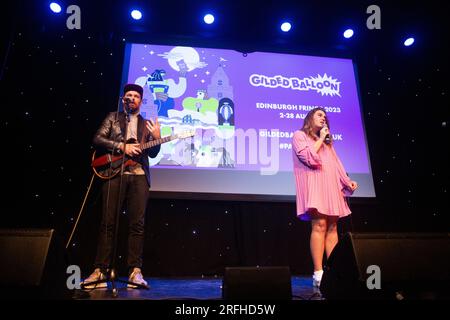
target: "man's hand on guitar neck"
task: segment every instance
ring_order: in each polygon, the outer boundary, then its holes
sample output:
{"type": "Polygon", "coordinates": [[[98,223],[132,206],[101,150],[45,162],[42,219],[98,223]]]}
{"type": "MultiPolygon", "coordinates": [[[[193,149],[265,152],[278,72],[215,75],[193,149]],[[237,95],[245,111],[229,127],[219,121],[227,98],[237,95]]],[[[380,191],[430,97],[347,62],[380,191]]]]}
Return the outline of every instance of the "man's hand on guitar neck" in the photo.
{"type": "Polygon", "coordinates": [[[131,157],[139,155],[143,152],[142,151],[140,147],[140,144],[125,144],[121,143],[120,148],[125,154],[131,157]],[[124,147],[125,145],[125,149],[124,147]]]}

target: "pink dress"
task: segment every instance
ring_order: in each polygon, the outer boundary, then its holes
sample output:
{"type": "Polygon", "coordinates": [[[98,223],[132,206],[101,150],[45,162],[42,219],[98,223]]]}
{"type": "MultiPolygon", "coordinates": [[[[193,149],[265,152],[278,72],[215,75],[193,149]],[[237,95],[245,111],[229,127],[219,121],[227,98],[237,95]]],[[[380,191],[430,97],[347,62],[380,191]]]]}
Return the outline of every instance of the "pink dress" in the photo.
{"type": "Polygon", "coordinates": [[[302,220],[312,220],[308,210],[315,209],[321,214],[340,218],[349,215],[351,212],[344,197],[353,193],[349,187],[351,181],[347,175],[345,170],[333,147],[323,144],[317,153],[314,150],[315,141],[303,131],[295,131],[293,138],[293,154],[294,172],[296,183],[296,195],[297,215],[302,220]]]}

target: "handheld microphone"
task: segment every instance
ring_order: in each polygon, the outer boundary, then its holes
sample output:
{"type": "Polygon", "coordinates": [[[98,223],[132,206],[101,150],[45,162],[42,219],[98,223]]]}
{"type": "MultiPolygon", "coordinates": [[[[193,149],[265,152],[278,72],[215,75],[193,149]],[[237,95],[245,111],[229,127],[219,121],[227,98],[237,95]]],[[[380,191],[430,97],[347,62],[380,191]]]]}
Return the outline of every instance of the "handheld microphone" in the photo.
{"type": "MultiPolygon", "coordinates": [[[[324,143],[328,145],[331,143],[331,138],[329,133],[325,136],[324,143]]],[[[323,127],[326,128],[328,128],[327,123],[325,122],[323,127]]]]}

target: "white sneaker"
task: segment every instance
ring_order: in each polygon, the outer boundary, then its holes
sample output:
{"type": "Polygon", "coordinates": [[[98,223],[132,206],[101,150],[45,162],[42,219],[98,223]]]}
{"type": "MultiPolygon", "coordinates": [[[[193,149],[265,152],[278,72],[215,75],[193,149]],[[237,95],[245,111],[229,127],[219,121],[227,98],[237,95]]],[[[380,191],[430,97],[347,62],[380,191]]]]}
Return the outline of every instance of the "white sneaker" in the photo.
{"type": "Polygon", "coordinates": [[[96,268],[92,274],[82,282],[80,284],[82,289],[89,289],[102,288],[106,288],[108,283],[104,282],[103,282],[95,284],[90,284],[90,283],[106,279],[106,275],[105,274],[101,272],[100,268],[96,268]]]}
{"type": "Polygon", "coordinates": [[[323,273],[323,270],[319,270],[321,271],[314,271],[313,278],[312,276],[313,287],[319,288],[320,286],[321,281],[323,273]]]}
{"type": "MultiPolygon", "coordinates": [[[[129,279],[128,281],[134,283],[142,285],[148,286],[148,284],[146,280],[145,280],[143,276],[140,268],[134,268],[132,273],[130,274],[129,279]]],[[[137,288],[139,287],[131,284],[128,284],[128,288],[137,288]]]]}
{"type": "Polygon", "coordinates": [[[320,288],[320,285],[321,281],[314,278],[314,277],[313,275],[312,284],[313,282],[313,287],[316,288],[320,288]]]}

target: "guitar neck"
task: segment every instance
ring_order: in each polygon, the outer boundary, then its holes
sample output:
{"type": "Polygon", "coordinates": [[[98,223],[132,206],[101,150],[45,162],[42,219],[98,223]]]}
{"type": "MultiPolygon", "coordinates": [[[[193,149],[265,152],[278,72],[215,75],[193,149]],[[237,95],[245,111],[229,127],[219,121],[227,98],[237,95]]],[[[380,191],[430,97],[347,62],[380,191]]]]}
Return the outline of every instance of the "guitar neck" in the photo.
{"type": "Polygon", "coordinates": [[[166,137],[154,140],[149,141],[145,143],[141,144],[141,150],[143,150],[162,144],[168,142],[177,138],[176,136],[168,136],[166,137]]]}

